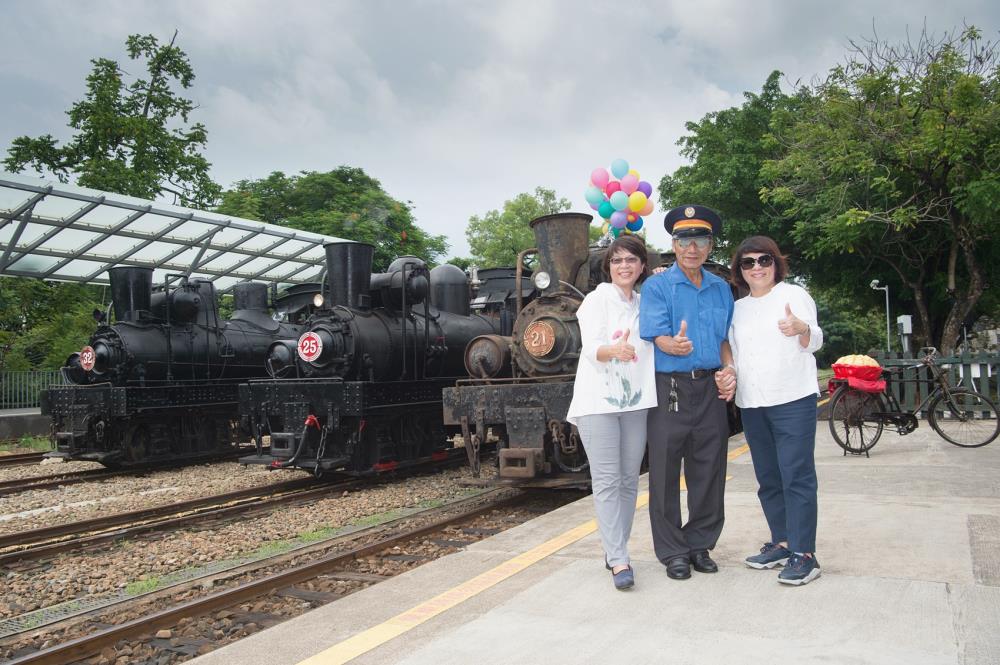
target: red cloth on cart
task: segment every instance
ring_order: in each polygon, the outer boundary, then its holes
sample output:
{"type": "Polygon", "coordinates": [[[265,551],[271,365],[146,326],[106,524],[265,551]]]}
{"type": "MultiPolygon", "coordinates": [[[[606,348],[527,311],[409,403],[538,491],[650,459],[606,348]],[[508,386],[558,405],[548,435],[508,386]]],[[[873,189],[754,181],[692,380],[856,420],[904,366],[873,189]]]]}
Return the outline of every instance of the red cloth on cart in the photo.
{"type": "Polygon", "coordinates": [[[885,379],[867,380],[854,377],[848,377],[840,379],[831,379],[828,384],[828,388],[831,395],[835,391],[840,383],[847,382],[850,387],[864,392],[873,393],[884,393],[887,385],[885,379]]]}

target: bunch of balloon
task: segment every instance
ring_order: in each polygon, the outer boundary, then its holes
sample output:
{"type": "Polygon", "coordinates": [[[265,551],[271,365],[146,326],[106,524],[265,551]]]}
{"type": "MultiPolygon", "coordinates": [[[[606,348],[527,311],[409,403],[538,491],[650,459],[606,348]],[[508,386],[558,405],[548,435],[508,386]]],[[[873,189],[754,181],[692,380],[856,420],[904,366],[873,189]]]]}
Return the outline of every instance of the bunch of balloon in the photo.
{"type": "Polygon", "coordinates": [[[649,182],[641,180],[638,172],[630,168],[628,162],[622,159],[617,159],[612,162],[610,169],[600,168],[594,169],[591,174],[590,183],[585,192],[585,198],[590,205],[604,220],[601,232],[614,238],[623,233],[634,233],[643,228],[643,218],[652,212],[654,205],[651,197],[652,187],[649,182]]]}

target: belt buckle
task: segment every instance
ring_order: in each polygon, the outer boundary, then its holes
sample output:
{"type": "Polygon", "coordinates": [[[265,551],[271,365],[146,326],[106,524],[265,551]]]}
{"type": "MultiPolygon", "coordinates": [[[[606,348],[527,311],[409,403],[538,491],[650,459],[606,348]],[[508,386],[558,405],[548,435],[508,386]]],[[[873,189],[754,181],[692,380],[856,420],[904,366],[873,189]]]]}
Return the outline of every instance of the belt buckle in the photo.
{"type": "Polygon", "coordinates": [[[703,372],[703,370],[696,369],[692,369],[691,372],[691,376],[692,380],[696,379],[701,378],[699,374],[703,372]]]}

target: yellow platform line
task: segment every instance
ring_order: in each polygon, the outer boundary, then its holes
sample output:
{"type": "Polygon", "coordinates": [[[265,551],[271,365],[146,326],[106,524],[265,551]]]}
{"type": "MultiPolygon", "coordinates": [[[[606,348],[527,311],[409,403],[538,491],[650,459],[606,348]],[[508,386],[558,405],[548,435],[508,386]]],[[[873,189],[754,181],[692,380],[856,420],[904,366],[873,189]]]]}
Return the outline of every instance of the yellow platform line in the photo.
{"type": "MultiPolygon", "coordinates": [[[[522,571],[541,560],[593,533],[597,530],[596,520],[589,520],[493,568],[379,624],[361,632],[299,663],[299,665],[334,665],[345,663],[378,647],[522,571]]],[[[637,497],[636,507],[641,508],[647,505],[650,498],[647,491],[637,497]]],[[[749,451],[745,444],[727,454],[730,460],[749,451]]],[[[683,477],[680,485],[685,489],[683,477]]]]}

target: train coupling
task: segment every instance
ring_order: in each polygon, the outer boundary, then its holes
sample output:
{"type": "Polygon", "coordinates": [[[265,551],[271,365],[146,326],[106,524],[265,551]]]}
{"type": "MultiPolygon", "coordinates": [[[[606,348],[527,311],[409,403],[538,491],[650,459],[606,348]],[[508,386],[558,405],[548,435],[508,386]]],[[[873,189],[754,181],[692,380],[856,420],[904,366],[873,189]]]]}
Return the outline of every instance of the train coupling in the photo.
{"type": "Polygon", "coordinates": [[[499,454],[499,477],[504,478],[530,479],[536,477],[543,471],[544,457],[542,448],[502,448],[499,454]]]}

